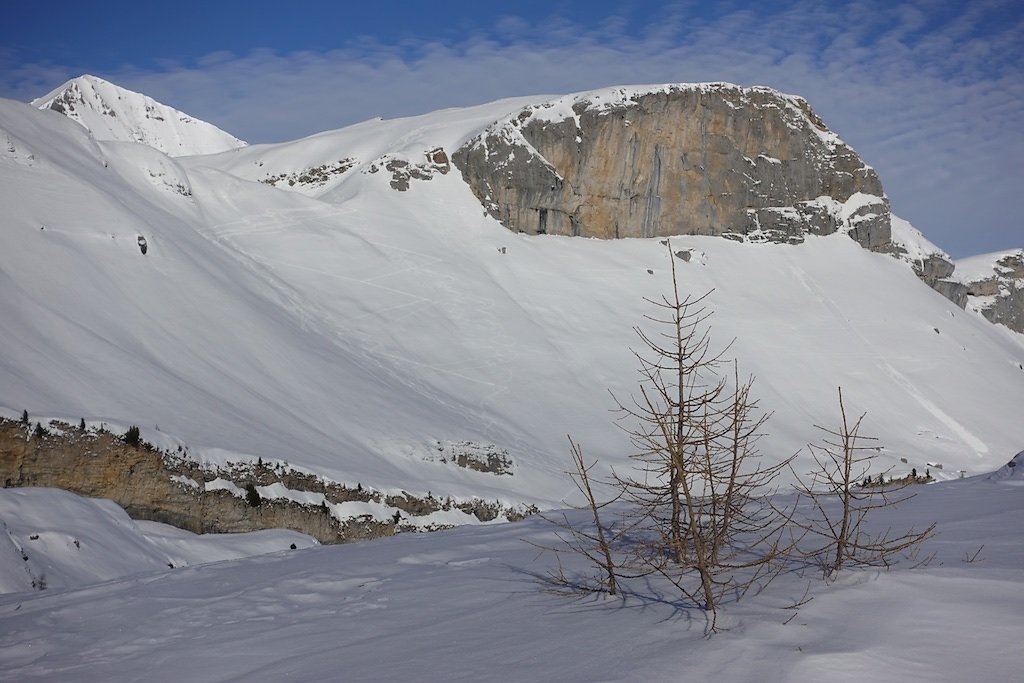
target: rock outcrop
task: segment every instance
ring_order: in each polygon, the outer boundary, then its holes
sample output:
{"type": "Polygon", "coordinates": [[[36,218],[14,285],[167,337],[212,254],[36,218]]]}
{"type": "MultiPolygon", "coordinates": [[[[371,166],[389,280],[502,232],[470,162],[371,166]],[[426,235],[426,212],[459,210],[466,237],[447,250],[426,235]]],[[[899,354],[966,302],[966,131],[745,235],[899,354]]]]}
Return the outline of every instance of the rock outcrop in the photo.
{"type": "Polygon", "coordinates": [[[956,266],[948,254],[925,238],[923,234],[908,222],[896,216],[891,216],[891,244],[888,250],[893,257],[908,263],[917,276],[925,283],[961,308],[965,308],[968,300],[968,288],[954,277],[956,266]]]}
{"type": "Polygon", "coordinates": [[[805,100],[760,87],[746,88],[725,84],[700,84],[605,90],[570,96],[526,108],[495,123],[457,150],[451,159],[487,211],[509,229],[523,232],[615,238],[693,234],[720,235],[738,240],[800,242],[808,234],[828,234],[842,229],[867,248],[886,251],[890,240],[890,209],[877,174],[818,119],[805,100]]]}
{"type": "Polygon", "coordinates": [[[433,513],[465,514],[486,522],[503,516],[513,521],[535,510],[509,508],[493,502],[476,499],[462,501],[402,494],[388,495],[359,486],[348,486],[277,465],[245,462],[221,467],[201,466],[184,454],[160,451],[142,441],[132,446],[124,438],[101,429],[82,429],[55,422],[33,429],[28,425],[0,418],[0,481],[4,487],[41,486],[60,488],[85,496],[111,499],[123,507],[132,518],[163,522],[197,533],[230,533],[282,527],[305,533],[324,543],[339,543],[391,535],[403,531],[427,531],[452,525],[433,521],[433,513]]]}
{"type": "Polygon", "coordinates": [[[967,308],[976,311],[992,322],[1002,324],[1016,332],[1024,334],[1024,248],[1010,251],[972,257],[957,262],[956,277],[966,290],[967,308]]]}

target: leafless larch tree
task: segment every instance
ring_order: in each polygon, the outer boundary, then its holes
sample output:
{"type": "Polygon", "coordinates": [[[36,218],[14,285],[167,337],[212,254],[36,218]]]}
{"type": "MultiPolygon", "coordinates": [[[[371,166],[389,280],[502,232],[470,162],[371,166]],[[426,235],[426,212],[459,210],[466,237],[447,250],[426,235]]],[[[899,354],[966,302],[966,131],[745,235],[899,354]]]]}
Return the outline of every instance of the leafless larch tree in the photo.
{"type": "Polygon", "coordinates": [[[788,514],[769,503],[775,478],[788,466],[789,458],[770,465],[761,462],[756,446],[769,415],[760,411],[752,392],[754,378],[742,380],[736,361],[724,361],[726,350],[712,350],[707,296],[680,296],[673,260],[671,295],[648,301],[656,310],[647,320],[659,331],[654,334],[635,328],[642,345],[634,352],[640,367],[640,392],[629,401],[617,400],[622,425],[635,447],[636,472],[617,475],[617,481],[631,507],[630,559],[623,564],[633,571],[663,575],[679,590],[683,599],[710,612],[712,631],[717,607],[722,601],[741,598],[751,587],[762,586],[779,572],[786,549],[788,514]],[[731,365],[731,371],[724,377],[722,370],[731,365]]]}
{"type": "Polygon", "coordinates": [[[871,466],[877,457],[876,439],[860,434],[865,413],[851,423],[848,419],[840,387],[839,391],[840,425],[836,428],[815,427],[824,434],[822,443],[808,446],[815,462],[815,470],[796,487],[801,497],[810,501],[811,512],[797,524],[807,532],[812,547],[802,549],[803,555],[817,561],[826,577],[833,577],[843,568],[852,565],[887,566],[898,557],[911,554],[934,532],[935,524],[919,531],[894,532],[890,529],[871,531],[866,523],[871,513],[883,508],[892,508],[914,496],[904,490],[917,479],[893,479],[884,485],[868,486],[863,484],[872,475],[879,481],[886,472],[871,473],[871,466]]]}

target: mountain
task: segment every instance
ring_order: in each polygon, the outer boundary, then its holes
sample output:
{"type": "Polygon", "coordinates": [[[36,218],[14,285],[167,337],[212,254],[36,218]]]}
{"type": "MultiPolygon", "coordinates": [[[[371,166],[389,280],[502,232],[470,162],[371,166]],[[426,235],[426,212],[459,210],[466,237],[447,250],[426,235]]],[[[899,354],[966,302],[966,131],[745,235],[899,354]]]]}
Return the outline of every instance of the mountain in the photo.
{"type": "Polygon", "coordinates": [[[762,87],[744,88],[722,82],[611,88],[552,98],[522,98],[422,117],[424,131],[408,136],[406,121],[372,121],[282,145],[260,146],[199,161],[236,175],[333,202],[346,201],[351,178],[361,173],[383,173],[393,189],[405,191],[415,182],[458,170],[488,214],[513,231],[608,238],[662,236],[679,234],[720,235],[735,241],[799,243],[807,236],[845,232],[868,249],[890,253],[908,262],[920,278],[963,309],[965,289],[950,277],[954,269],[949,257],[912,226],[891,214],[878,174],[822,122],[804,99],[762,87]]]}
{"type": "Polygon", "coordinates": [[[92,75],[83,75],[67,82],[31,103],[35,107],[58,112],[77,122],[90,131],[97,140],[112,140],[138,142],[173,156],[215,153],[244,146],[246,143],[208,123],[194,118],[141,94],[120,87],[92,75]]]}
{"type": "MultiPolygon", "coordinates": [[[[215,488],[233,463],[260,462],[388,494],[557,507],[573,490],[564,475],[567,433],[574,436],[605,472],[628,465],[631,447],[610,409],[637,393],[636,326],[652,331],[649,303],[671,290],[673,264],[684,294],[709,294],[713,341],[757,378],[755,393],[772,415],[761,450],[777,459],[801,451],[796,468],[810,464],[804,445],[839,417],[835,389],[841,386],[849,410],[868,413],[863,431],[879,438],[882,462],[899,472],[929,467],[940,478],[993,470],[1021,447],[1017,400],[1024,390],[1024,343],[923,286],[908,263],[876,250],[894,244],[885,193],[862,162],[791,96],[725,87],[670,87],[685,102],[698,93],[710,117],[752,117],[773,134],[764,139],[806,151],[776,163],[747,147],[737,152],[724,132],[709,132],[708,148],[750,157],[748,196],[766,198],[753,212],[762,228],[737,232],[738,240],[704,233],[602,240],[538,232],[540,210],[528,230],[504,218],[503,205],[534,211],[530,178],[551,166],[570,185],[592,191],[558,165],[555,151],[533,148],[542,158],[507,170],[509,196],[481,203],[481,188],[496,188],[494,167],[468,160],[482,145],[495,152],[493,162],[535,153],[516,137],[511,151],[490,144],[515,120],[580,116],[581,139],[605,129],[600,118],[661,102],[660,87],[599,91],[562,98],[520,98],[391,121],[373,120],[293,142],[180,158],[137,144],[104,140],[71,121],[16,102],[0,101],[0,199],[7,210],[0,240],[2,342],[0,396],[4,416],[105,425],[116,432],[138,424],[146,441],[174,451],[180,447],[197,466],[222,469],[192,482],[215,488]],[[828,162],[837,176],[828,188],[817,185],[810,173],[828,162]],[[778,174],[777,165],[792,169],[798,180],[778,174]],[[757,192],[773,178],[778,191],[757,192]],[[861,177],[840,188],[844,174],[861,177]]],[[[384,500],[336,509],[338,514],[386,519],[401,509],[384,500]]],[[[682,151],[642,138],[668,118],[629,124],[639,142],[671,160],[682,151]]],[[[322,501],[323,493],[292,490],[283,480],[259,487],[260,496],[322,501]]],[[[920,241],[905,254],[928,256],[920,241]]],[[[592,159],[601,145],[581,146],[592,159]]]]}
{"type": "MultiPolygon", "coordinates": [[[[375,120],[281,145],[255,145],[212,155],[177,157],[132,141],[103,139],[68,118],[12,101],[0,105],[0,469],[0,680],[332,680],[489,680],[631,681],[723,678],[736,681],[889,680],[1014,680],[1022,669],[1023,454],[1024,337],[975,313],[981,298],[1017,291],[1021,254],[1013,251],[955,264],[912,225],[890,214],[880,179],[790,95],[716,85],[611,89],[562,97],[522,98],[391,121],[375,120]],[[576,554],[545,554],[558,532],[537,514],[517,524],[470,525],[483,519],[449,504],[564,507],[574,488],[565,475],[569,433],[601,474],[628,471],[633,446],[615,421],[615,399],[639,398],[635,327],[657,335],[651,300],[671,292],[673,272],[683,294],[707,295],[712,343],[757,377],[752,394],[772,414],[759,447],[768,464],[800,451],[793,472],[813,469],[805,444],[839,423],[838,386],[851,421],[860,415],[886,478],[926,468],[936,480],[896,507],[878,507],[855,528],[875,538],[938,525],[918,554],[885,567],[848,568],[828,582],[806,558],[717,612],[718,633],[708,638],[707,615],[663,575],[622,578],[623,596],[554,595],[544,576],[587,577],[595,568],[576,554]],[[130,517],[107,499],[173,488],[180,499],[233,501],[212,511],[217,523],[236,525],[242,508],[263,521],[296,504],[301,514],[410,531],[425,518],[462,528],[326,547],[291,531],[203,537],[130,517]],[[728,235],[674,234],[598,239],[583,237],[601,225],[588,210],[621,211],[602,191],[627,204],[618,230],[672,231],[663,179],[710,164],[679,159],[693,143],[708,160],[742,154],[740,180],[727,164],[706,179],[706,206],[739,221],[728,235]],[[676,149],[658,137],[690,100],[709,130],[676,149]],[[48,474],[113,484],[89,498],[32,485],[48,474]],[[574,173],[612,165],[635,133],[639,172],[574,173]],[[765,156],[734,135],[764,126],[765,156]],[[808,155],[772,156],[768,144],[803,149],[808,155]],[[134,423],[149,446],[119,438],[134,423]],[[731,207],[728,192],[741,192],[750,206],[731,207]]],[[[566,510],[564,520],[587,531],[590,511],[566,510]]],[[[804,504],[794,511],[798,524],[818,512],[804,504]]],[[[792,504],[782,480],[773,501],[792,504]]],[[[617,525],[621,506],[603,511],[617,525]]]]}

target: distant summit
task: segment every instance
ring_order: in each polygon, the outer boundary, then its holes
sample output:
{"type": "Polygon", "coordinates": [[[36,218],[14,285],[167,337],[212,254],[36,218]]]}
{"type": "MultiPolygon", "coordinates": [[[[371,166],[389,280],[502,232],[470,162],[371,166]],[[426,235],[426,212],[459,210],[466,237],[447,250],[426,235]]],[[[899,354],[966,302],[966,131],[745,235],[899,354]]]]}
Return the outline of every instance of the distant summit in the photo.
{"type": "Polygon", "coordinates": [[[130,91],[91,75],[84,75],[67,82],[31,103],[35,107],[59,112],[90,130],[96,139],[138,142],[173,156],[181,156],[216,153],[242,147],[247,144],[211,124],[194,118],[142,94],[130,91]]]}

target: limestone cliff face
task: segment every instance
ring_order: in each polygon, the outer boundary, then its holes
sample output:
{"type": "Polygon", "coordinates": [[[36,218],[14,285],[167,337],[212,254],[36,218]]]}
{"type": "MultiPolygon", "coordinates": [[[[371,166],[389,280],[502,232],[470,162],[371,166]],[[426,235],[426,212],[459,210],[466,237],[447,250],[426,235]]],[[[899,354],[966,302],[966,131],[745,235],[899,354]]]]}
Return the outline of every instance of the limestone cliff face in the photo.
{"type": "Polygon", "coordinates": [[[765,88],[742,88],[724,83],[606,90],[571,96],[527,108],[495,123],[456,151],[452,160],[487,211],[510,229],[523,232],[615,238],[695,234],[720,235],[740,240],[800,242],[806,234],[827,234],[843,229],[867,248],[885,251],[890,240],[889,206],[876,172],[822,123],[804,100],[765,88]]]}
{"type": "Polygon", "coordinates": [[[477,499],[464,501],[407,495],[386,495],[381,492],[329,482],[309,474],[271,465],[243,463],[217,468],[201,466],[184,455],[159,451],[145,443],[132,447],[119,436],[103,430],[80,430],[64,423],[51,423],[37,433],[30,426],[0,418],[0,481],[4,487],[43,486],[65,489],[85,496],[111,499],[123,507],[133,518],[163,522],[197,533],[230,533],[272,528],[286,528],[309,534],[322,543],[338,543],[390,535],[403,531],[425,531],[446,526],[429,522],[431,514],[456,510],[487,522],[501,515],[514,520],[532,511],[515,510],[477,499]],[[353,504],[358,510],[378,508],[383,514],[339,515],[345,504],[353,504]],[[301,500],[320,502],[300,503],[286,497],[273,497],[274,491],[292,491],[301,500]],[[249,486],[261,494],[256,505],[248,500],[243,489],[249,486]]]}

